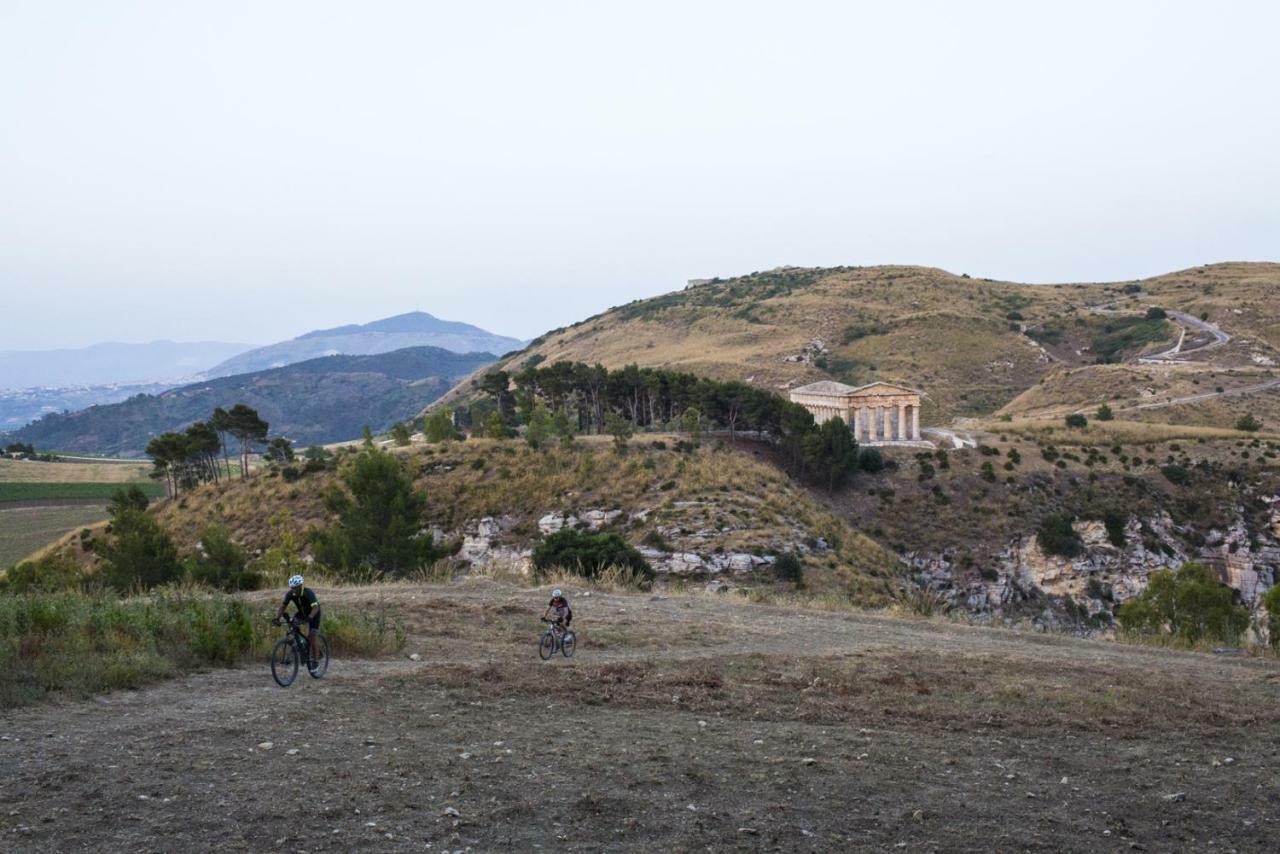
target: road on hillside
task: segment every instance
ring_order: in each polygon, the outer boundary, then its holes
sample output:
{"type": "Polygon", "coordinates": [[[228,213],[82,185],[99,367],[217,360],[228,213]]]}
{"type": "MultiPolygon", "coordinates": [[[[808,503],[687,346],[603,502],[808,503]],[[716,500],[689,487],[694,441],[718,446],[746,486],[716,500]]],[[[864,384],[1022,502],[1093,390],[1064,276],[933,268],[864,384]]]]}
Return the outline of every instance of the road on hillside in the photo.
{"type": "Polygon", "coordinates": [[[391,605],[406,619],[409,652],[422,660],[334,661],[328,678],[277,689],[262,664],[183,678],[147,689],[0,713],[0,843],[7,851],[298,850],[316,851],[681,850],[1268,850],[1274,841],[1280,759],[1280,670],[1273,661],[1226,658],[855,612],[819,612],[752,604],[730,595],[585,595],[570,587],[582,643],[577,658],[541,663],[533,650],[546,592],[477,581],[448,587],[404,585],[321,592],[333,613],[391,605]]]}
{"type": "Polygon", "coordinates": [[[1183,312],[1170,310],[1166,314],[1186,327],[1190,327],[1209,334],[1213,339],[1198,346],[1188,349],[1181,348],[1186,336],[1185,327],[1176,345],[1168,350],[1139,358],[1139,363],[1162,363],[1184,361],[1184,357],[1190,354],[1197,354],[1221,347],[1231,340],[1231,336],[1214,324],[1183,312]]]}

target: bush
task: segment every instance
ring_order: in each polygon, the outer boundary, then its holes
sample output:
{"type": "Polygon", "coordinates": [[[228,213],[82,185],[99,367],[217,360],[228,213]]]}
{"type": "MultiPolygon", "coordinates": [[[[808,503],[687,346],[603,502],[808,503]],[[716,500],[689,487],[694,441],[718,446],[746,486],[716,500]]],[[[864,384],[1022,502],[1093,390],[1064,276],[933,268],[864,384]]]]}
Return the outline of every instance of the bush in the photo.
{"type": "Polygon", "coordinates": [[[1261,601],[1267,612],[1267,639],[1270,646],[1275,650],[1280,650],[1280,584],[1275,584],[1262,597],[1261,601]]]}
{"type": "Polygon", "coordinates": [[[629,570],[640,576],[647,582],[653,580],[654,572],[643,556],[616,533],[585,533],[568,528],[547,536],[534,547],[532,559],[536,574],[540,576],[555,568],[561,568],[587,578],[597,578],[606,568],[615,567],[629,570]]]}
{"type": "Polygon", "coordinates": [[[875,474],[879,471],[884,471],[884,456],[880,448],[863,448],[858,453],[858,468],[870,474],[875,474]]]}
{"type": "Polygon", "coordinates": [[[1109,405],[1104,403],[1096,410],[1095,418],[1099,421],[1110,421],[1114,419],[1114,414],[1109,405]]]}
{"type": "Polygon", "coordinates": [[[192,580],[223,591],[257,590],[262,586],[262,575],[255,569],[248,569],[248,557],[244,549],[232,541],[226,528],[219,525],[211,525],[202,532],[198,550],[186,560],[187,571],[192,580]]]}
{"type": "Polygon", "coordinates": [[[1073,517],[1063,514],[1053,514],[1043,518],[1037,533],[1037,540],[1043,551],[1047,554],[1070,558],[1076,557],[1084,552],[1083,542],[1072,525],[1073,517]]]}
{"type": "Polygon", "coordinates": [[[1235,424],[1235,429],[1247,432],[1257,432],[1263,427],[1262,423],[1251,414],[1245,414],[1238,419],[1235,424]]]}
{"type": "Polygon", "coordinates": [[[1087,428],[1087,417],[1079,413],[1073,413],[1065,417],[1065,423],[1068,428],[1079,429],[1087,428]]]}
{"type": "Polygon", "coordinates": [[[1117,511],[1107,511],[1103,516],[1102,520],[1108,535],[1108,538],[1112,545],[1118,548],[1123,548],[1127,543],[1126,527],[1127,519],[1125,515],[1117,511]]]}
{"type": "Polygon", "coordinates": [[[1187,469],[1180,465],[1171,463],[1160,468],[1160,470],[1164,477],[1172,483],[1179,485],[1185,485],[1190,479],[1190,475],[1187,469]]]}
{"type": "Polygon", "coordinates": [[[84,574],[78,563],[69,554],[56,552],[44,556],[34,561],[24,562],[13,567],[0,577],[0,593],[22,594],[40,592],[48,593],[78,588],[84,580],[84,574]]]}
{"type": "Polygon", "coordinates": [[[798,588],[802,588],[804,584],[804,570],[803,565],[797,556],[792,552],[785,552],[777,556],[773,566],[775,576],[778,580],[793,583],[798,588]]]}
{"type": "Polygon", "coordinates": [[[175,544],[169,534],[150,515],[135,509],[127,509],[117,513],[107,529],[109,536],[94,541],[93,549],[102,561],[101,575],[104,582],[121,593],[136,589],[148,589],[177,579],[183,571],[175,544]]]}
{"type": "Polygon", "coordinates": [[[1219,581],[1208,568],[1196,563],[1186,563],[1175,572],[1161,571],[1152,574],[1146,592],[1120,606],[1118,617],[1122,628],[1130,634],[1146,636],[1168,634],[1188,643],[1208,641],[1236,644],[1249,624],[1249,609],[1237,603],[1238,593],[1219,581]]]}
{"type": "Polygon", "coordinates": [[[1158,307],[1153,306],[1148,308],[1145,314],[1145,319],[1150,320],[1163,320],[1167,318],[1167,311],[1158,307]]]}

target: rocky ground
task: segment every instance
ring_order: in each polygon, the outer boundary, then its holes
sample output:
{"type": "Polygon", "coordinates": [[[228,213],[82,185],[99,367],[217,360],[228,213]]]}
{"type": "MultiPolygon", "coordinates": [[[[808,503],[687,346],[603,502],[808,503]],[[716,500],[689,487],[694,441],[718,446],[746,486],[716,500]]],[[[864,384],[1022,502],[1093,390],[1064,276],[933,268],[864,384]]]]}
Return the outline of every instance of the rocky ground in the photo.
{"type": "Polygon", "coordinates": [[[1280,827],[1280,668],[1272,661],[1167,651],[857,613],[801,611],[746,603],[733,596],[582,595],[572,590],[582,643],[577,658],[539,663],[534,647],[544,592],[475,581],[455,586],[369,588],[332,592],[327,599],[348,608],[388,600],[405,616],[410,634],[404,657],[379,661],[335,661],[326,680],[277,688],[262,662],[145,689],[3,713],[0,719],[0,847],[8,851],[298,850],[303,851],[676,850],[1038,850],[1061,851],[1273,850],[1280,827]]]}

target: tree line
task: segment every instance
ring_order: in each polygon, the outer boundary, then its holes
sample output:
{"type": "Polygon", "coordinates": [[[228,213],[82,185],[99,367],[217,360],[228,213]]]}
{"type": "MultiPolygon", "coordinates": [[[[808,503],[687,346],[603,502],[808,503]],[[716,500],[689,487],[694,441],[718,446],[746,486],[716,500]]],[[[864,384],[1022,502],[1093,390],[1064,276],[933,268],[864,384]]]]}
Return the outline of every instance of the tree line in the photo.
{"type": "Polygon", "coordinates": [[[521,423],[536,437],[577,433],[612,434],[622,447],[634,431],[668,429],[699,435],[708,430],[724,430],[735,443],[740,432],[749,432],[776,445],[782,452],[792,475],[834,489],[846,482],[859,467],[878,468],[884,464],[877,449],[860,450],[848,426],[839,418],[817,425],[810,411],[769,391],[740,381],[718,381],[688,373],[629,365],[617,371],[577,362],[558,362],[545,367],[534,363],[513,374],[500,370],[489,372],[476,381],[476,388],[488,397],[488,407],[470,412],[473,435],[501,436],[496,432],[521,423]]]}
{"type": "Polygon", "coordinates": [[[268,459],[283,463],[291,462],[294,456],[291,442],[283,436],[268,440],[269,425],[255,409],[240,402],[229,410],[217,407],[207,421],[197,421],[181,432],[170,431],[153,438],[144,450],[153,462],[152,478],[166,481],[170,497],[199,484],[234,477],[229,455],[232,439],[237,443],[240,477],[247,476],[250,455],[260,446],[265,446],[264,452],[268,459]]]}

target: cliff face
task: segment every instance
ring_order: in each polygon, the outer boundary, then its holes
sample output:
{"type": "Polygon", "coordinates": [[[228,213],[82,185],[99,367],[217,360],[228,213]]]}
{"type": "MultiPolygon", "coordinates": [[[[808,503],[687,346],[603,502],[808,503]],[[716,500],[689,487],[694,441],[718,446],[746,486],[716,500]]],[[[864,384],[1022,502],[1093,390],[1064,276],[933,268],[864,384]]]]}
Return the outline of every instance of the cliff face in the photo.
{"type": "Polygon", "coordinates": [[[1191,560],[1213,568],[1221,580],[1239,593],[1241,601],[1257,611],[1261,595],[1280,580],[1280,495],[1264,499],[1269,508],[1263,525],[1252,529],[1242,508],[1236,508],[1235,520],[1227,527],[1209,529],[1200,546],[1188,546],[1185,527],[1177,525],[1168,512],[1129,517],[1124,524],[1124,546],[1114,545],[1103,522],[1088,520],[1073,523],[1085,551],[1074,559],[1044,553],[1034,533],[1007,542],[993,566],[975,577],[942,554],[913,552],[903,557],[916,582],[944,592],[953,606],[990,619],[1029,618],[1040,625],[1059,622],[1053,605],[1070,602],[1099,628],[1108,625],[1115,607],[1145,591],[1153,572],[1174,569],[1191,560]]]}

